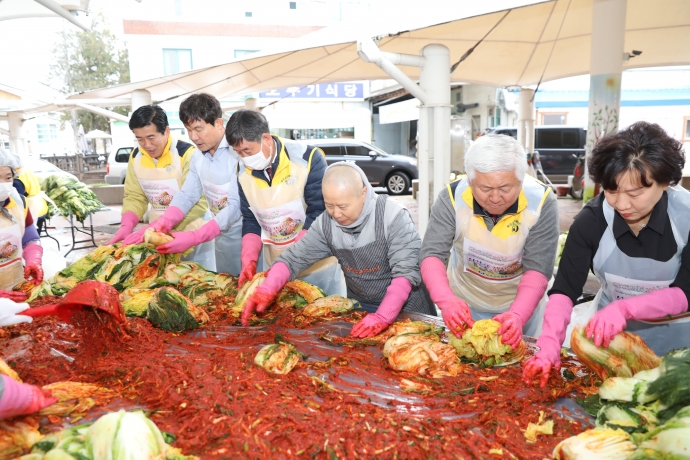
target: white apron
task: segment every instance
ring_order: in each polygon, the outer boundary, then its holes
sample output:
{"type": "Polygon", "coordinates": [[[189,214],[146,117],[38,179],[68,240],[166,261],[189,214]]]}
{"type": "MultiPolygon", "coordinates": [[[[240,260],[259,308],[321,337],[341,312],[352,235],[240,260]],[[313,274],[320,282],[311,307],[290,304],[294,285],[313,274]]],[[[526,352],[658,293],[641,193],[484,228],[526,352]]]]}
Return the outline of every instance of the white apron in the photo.
{"type": "MultiPolygon", "coordinates": [[[[595,300],[598,311],[613,301],[669,287],[680,270],[682,251],[686,245],[690,227],[690,192],[677,186],[667,188],[668,200],[668,213],[674,237],[677,244],[677,251],[669,261],[663,262],[645,258],[633,258],[626,255],[618,248],[613,234],[614,210],[604,199],[603,207],[604,215],[608,226],[601,240],[593,261],[594,273],[601,284],[601,288],[595,300]]],[[[690,346],[690,311],[675,316],[643,321],[627,321],[626,331],[639,335],[656,354],[661,355],[675,348],[690,346]]]]}
{"type": "MultiPolygon", "coordinates": [[[[268,269],[274,261],[286,248],[295,243],[295,239],[303,228],[306,218],[306,204],[304,200],[304,189],[309,173],[309,165],[302,157],[306,146],[288,140],[280,139],[284,147],[278,152],[280,156],[279,167],[275,172],[271,187],[264,181],[251,175],[250,170],[241,167],[238,177],[251,210],[262,229],[261,237],[263,244],[263,269],[268,269]]],[[[320,287],[328,294],[346,295],[346,288],[343,273],[335,257],[330,257],[314,264],[299,274],[298,278],[320,287]]]]}
{"type": "MultiPolygon", "coordinates": [[[[214,241],[215,247],[216,271],[223,273],[228,273],[238,277],[241,269],[241,260],[242,220],[241,218],[227,230],[216,237],[214,241]]],[[[214,179],[205,173],[210,171],[204,171],[205,178],[200,180],[208,205],[210,211],[214,217],[227,206],[228,197],[230,189],[230,182],[216,184],[210,181],[214,179]]],[[[236,180],[234,173],[232,177],[236,180]]]]}
{"type": "MultiPolygon", "coordinates": [[[[471,191],[466,177],[458,184],[453,199],[456,211],[456,233],[448,268],[448,276],[454,294],[468,303],[474,319],[486,319],[508,310],[517,293],[517,287],[524,271],[522,264],[522,257],[526,240],[530,229],[538,220],[545,199],[550,190],[530,176],[525,176],[518,203],[520,211],[517,215],[504,216],[496,224],[493,231],[488,230],[481,217],[475,216],[473,206],[468,205],[465,199],[471,200],[471,191]]],[[[540,334],[543,321],[543,314],[548,298],[546,292],[523,329],[523,334],[534,337],[540,334]]],[[[549,284],[553,283],[552,277],[549,284]]]]}
{"type": "Polygon", "coordinates": [[[16,204],[5,210],[12,219],[8,219],[5,215],[0,215],[0,289],[5,290],[10,290],[18,284],[24,281],[24,272],[22,262],[22,241],[25,225],[24,209],[20,200],[12,197],[10,202],[16,204]]]}
{"type": "MultiPolygon", "coordinates": [[[[180,190],[182,183],[182,161],[176,147],[177,141],[170,136],[170,154],[172,163],[165,167],[150,168],[142,166],[141,162],[145,154],[141,151],[134,159],[133,166],[136,177],[150,205],[148,213],[148,221],[153,222],[163,215],[172,201],[173,196],[180,190]]],[[[182,259],[198,262],[209,270],[215,271],[215,258],[214,241],[209,241],[194,247],[191,253],[182,259]]],[[[187,225],[182,231],[190,231],[198,229],[212,217],[208,211],[204,217],[195,220],[187,225]]]]}

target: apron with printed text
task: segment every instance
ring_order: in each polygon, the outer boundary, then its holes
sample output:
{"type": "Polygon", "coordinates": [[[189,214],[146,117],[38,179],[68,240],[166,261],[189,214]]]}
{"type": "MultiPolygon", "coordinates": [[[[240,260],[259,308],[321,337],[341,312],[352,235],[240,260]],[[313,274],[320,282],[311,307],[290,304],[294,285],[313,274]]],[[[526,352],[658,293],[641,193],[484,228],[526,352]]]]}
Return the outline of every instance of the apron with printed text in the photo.
{"type": "MultiPolygon", "coordinates": [[[[250,170],[241,167],[238,178],[251,210],[262,229],[261,238],[263,245],[263,269],[267,270],[284,250],[295,242],[306,221],[306,204],[304,200],[304,190],[309,172],[309,163],[302,158],[304,146],[281,138],[283,148],[277,154],[288,163],[289,171],[279,177],[277,170],[270,187],[266,182],[251,175],[250,170]]],[[[336,258],[330,257],[314,264],[299,274],[298,278],[320,287],[329,295],[337,294],[344,296],[346,291],[343,275],[336,258]]]]}
{"type": "MultiPolygon", "coordinates": [[[[668,261],[662,262],[647,258],[637,258],[629,257],[618,248],[613,232],[614,210],[605,199],[603,205],[604,216],[608,225],[593,260],[594,273],[601,284],[600,290],[595,300],[598,311],[614,301],[668,287],[675,279],[680,269],[683,249],[686,245],[690,228],[690,193],[678,186],[667,188],[668,200],[668,212],[672,230],[677,246],[677,251],[668,261]]],[[[666,316],[657,319],[640,321],[628,320],[625,330],[639,335],[656,354],[661,355],[675,348],[690,346],[690,311],[670,317],[666,316]]]]}
{"type": "MultiPolygon", "coordinates": [[[[517,288],[524,271],[522,259],[525,244],[530,228],[534,226],[539,218],[544,201],[549,190],[530,176],[525,176],[519,201],[524,209],[516,216],[505,216],[495,224],[494,229],[498,229],[502,225],[507,225],[511,228],[508,236],[500,236],[487,229],[482,216],[475,216],[473,207],[468,205],[463,194],[471,194],[468,181],[464,178],[456,188],[454,198],[456,213],[456,233],[448,268],[448,275],[454,294],[467,302],[471,309],[474,320],[486,319],[508,310],[517,293],[517,288]]],[[[540,335],[544,311],[548,298],[546,292],[523,329],[524,334],[534,337],[540,335]]]]}
{"type": "Polygon", "coordinates": [[[16,200],[12,197],[9,208],[5,208],[6,214],[0,215],[0,289],[5,290],[10,290],[18,284],[24,281],[24,272],[22,262],[22,240],[24,231],[25,223],[24,209],[20,200],[16,200]]]}

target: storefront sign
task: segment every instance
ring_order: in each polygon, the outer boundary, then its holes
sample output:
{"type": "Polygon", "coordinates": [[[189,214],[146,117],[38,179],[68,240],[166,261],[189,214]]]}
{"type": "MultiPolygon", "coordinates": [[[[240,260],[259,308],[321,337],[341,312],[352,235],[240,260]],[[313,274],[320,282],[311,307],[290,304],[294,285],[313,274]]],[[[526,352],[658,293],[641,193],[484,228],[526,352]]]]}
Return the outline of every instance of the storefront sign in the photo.
{"type": "Polygon", "coordinates": [[[382,124],[395,123],[419,119],[419,107],[421,104],[417,98],[412,99],[393,104],[385,105],[379,107],[379,123],[382,124]]]}
{"type": "Polygon", "coordinates": [[[362,100],[364,97],[364,87],[363,83],[330,83],[326,84],[317,84],[300,87],[291,87],[264,92],[259,92],[259,97],[262,99],[323,99],[331,100],[335,99],[346,100],[362,100]]]}

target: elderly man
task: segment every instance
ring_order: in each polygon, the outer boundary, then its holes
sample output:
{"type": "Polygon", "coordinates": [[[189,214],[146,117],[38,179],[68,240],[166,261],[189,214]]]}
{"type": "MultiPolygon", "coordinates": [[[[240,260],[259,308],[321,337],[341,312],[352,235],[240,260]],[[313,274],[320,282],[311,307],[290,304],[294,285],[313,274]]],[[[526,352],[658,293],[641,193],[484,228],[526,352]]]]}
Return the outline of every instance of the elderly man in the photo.
{"type": "Polygon", "coordinates": [[[418,264],[418,256],[421,240],[407,210],[384,195],[376,195],[362,170],[352,162],[338,162],[328,167],[321,183],[326,211],[315,220],[307,234],[299,242],[288,249],[277,259],[264,282],[248,301],[241,319],[246,324],[254,310],[261,312],[270,304],[286,282],[295,278],[300,271],[319,260],[335,255],[345,274],[348,297],[359,300],[363,304],[378,307],[376,312],[366,316],[352,328],[352,336],[365,337],[376,335],[394,321],[403,307],[409,310],[434,315],[433,306],[421,281],[418,264]]]}
{"type": "Polygon", "coordinates": [[[556,197],[550,189],[526,174],[527,165],[525,152],[521,145],[511,137],[500,135],[485,135],[476,140],[466,153],[464,164],[467,177],[448,185],[446,190],[440,193],[432,208],[430,220],[420,252],[422,277],[447,326],[457,335],[475,320],[493,317],[502,324],[499,332],[504,343],[517,346],[523,334],[534,336],[540,333],[547,285],[552,277],[559,233],[556,197]]]}
{"type": "MultiPolygon", "coordinates": [[[[240,286],[255,275],[259,257],[263,248],[263,268],[269,268],[282,251],[294,244],[305,235],[313,222],[324,210],[321,182],[326,165],[325,157],[320,149],[271,135],[267,120],[261,113],[250,110],[239,110],[232,115],[226,126],[226,137],[230,146],[239,154],[243,167],[238,172],[240,207],[243,218],[241,258],[240,286]]],[[[298,278],[318,286],[329,294],[345,294],[343,275],[335,259],[329,258],[313,265],[302,272],[298,278]]]]}

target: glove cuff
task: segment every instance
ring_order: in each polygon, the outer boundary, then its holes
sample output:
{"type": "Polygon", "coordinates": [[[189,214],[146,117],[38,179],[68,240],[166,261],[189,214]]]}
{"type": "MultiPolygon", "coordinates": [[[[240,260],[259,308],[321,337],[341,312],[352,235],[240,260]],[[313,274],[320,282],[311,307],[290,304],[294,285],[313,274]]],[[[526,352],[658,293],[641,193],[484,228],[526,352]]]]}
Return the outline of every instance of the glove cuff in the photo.
{"type": "Polygon", "coordinates": [[[123,213],[121,217],[121,228],[123,227],[127,228],[131,231],[139,222],[139,218],[137,214],[131,211],[126,211],[128,212],[123,213]]]}
{"type": "Polygon", "coordinates": [[[455,297],[449,283],[445,265],[441,260],[433,256],[425,258],[420,265],[420,269],[423,280],[429,292],[431,298],[434,303],[442,309],[441,303],[455,297]]]}
{"type": "Polygon", "coordinates": [[[263,244],[259,235],[252,233],[246,233],[242,238],[241,261],[243,266],[251,262],[257,263],[261,249],[263,244]]]}
{"type": "Polygon", "coordinates": [[[23,247],[23,259],[26,261],[27,265],[31,263],[41,262],[43,253],[43,248],[39,243],[35,242],[34,243],[30,243],[23,247]]]}
{"type": "Polygon", "coordinates": [[[19,383],[4,375],[1,375],[4,385],[4,391],[0,400],[0,419],[6,418],[21,414],[29,408],[32,400],[32,392],[25,388],[26,384],[19,383]]]}

